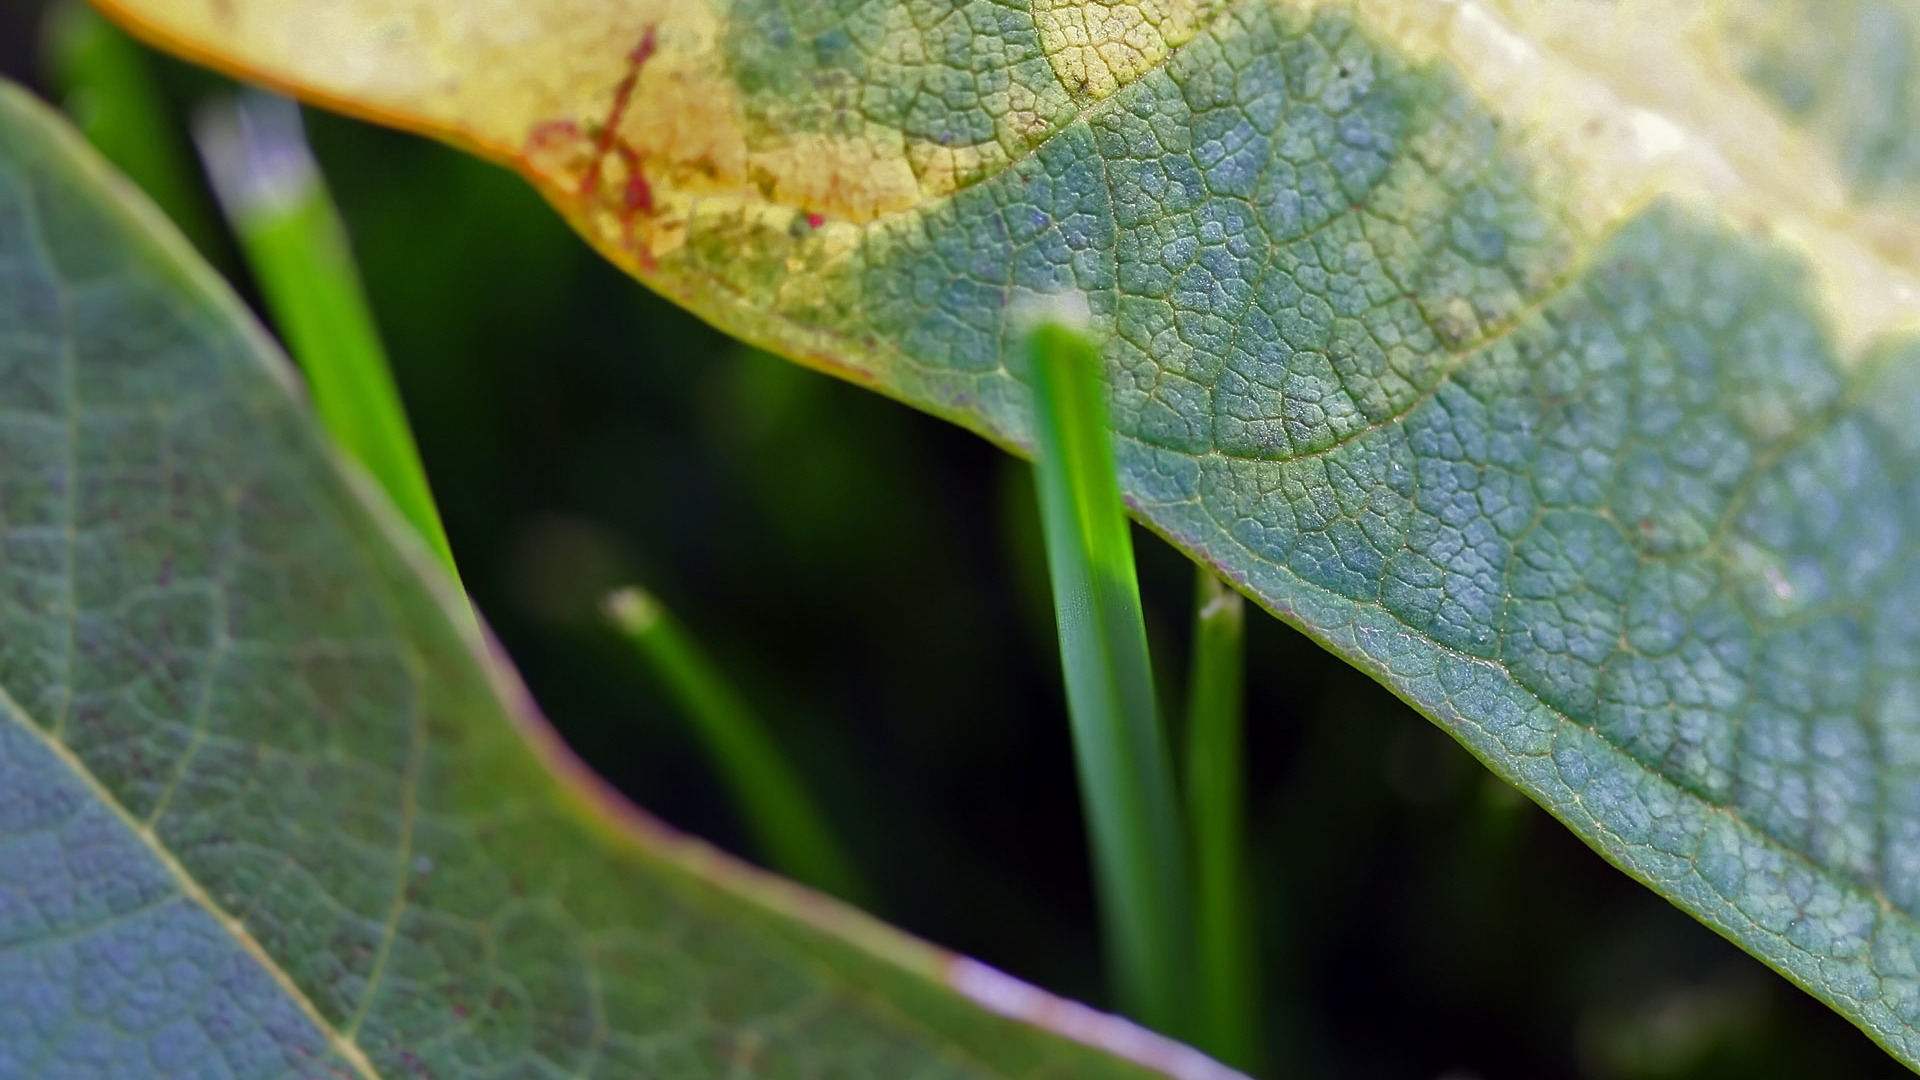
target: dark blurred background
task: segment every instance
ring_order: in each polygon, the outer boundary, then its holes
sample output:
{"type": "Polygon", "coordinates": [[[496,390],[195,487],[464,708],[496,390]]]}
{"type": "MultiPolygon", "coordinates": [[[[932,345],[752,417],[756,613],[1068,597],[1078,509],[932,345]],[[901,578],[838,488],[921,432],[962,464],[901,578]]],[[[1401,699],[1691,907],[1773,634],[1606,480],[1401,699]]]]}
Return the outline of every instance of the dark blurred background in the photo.
{"type": "MultiPolygon", "coordinates": [[[[677,710],[594,609],[604,590],[633,581],[655,590],[706,642],[796,759],[878,893],[881,917],[1064,994],[1104,1004],[1091,889],[1028,467],[954,427],[736,343],[654,296],[598,258],[516,176],[426,141],[313,111],[309,132],[350,230],[464,580],[551,720],[590,764],[665,821],[751,858],[744,832],[677,710]]],[[[1279,622],[1254,612],[1248,634],[1251,830],[1275,1076],[1470,1080],[1907,1076],[1849,1024],[1611,867],[1404,705],[1279,622]]],[[[1193,578],[1184,557],[1140,532],[1143,589],[1163,694],[1177,701],[1193,578]]],[[[0,73],[64,100],[42,46],[45,2],[0,0],[0,73]]],[[[195,105],[228,85],[201,70],[145,53],[178,152],[195,105]]],[[[230,240],[213,231],[201,240],[216,264],[253,296],[230,240]]],[[[207,222],[218,221],[205,191],[193,191],[207,222]]]]}

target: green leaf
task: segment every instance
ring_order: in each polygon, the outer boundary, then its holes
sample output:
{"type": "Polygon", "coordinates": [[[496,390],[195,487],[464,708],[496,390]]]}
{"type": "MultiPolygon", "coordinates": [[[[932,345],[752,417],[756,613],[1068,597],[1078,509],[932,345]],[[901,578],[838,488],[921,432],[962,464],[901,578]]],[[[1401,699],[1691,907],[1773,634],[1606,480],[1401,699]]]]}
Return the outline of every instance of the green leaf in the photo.
{"type": "Polygon", "coordinates": [[[177,235],[54,116],[13,87],[0,86],[0,1076],[222,1077],[711,1076],[955,1077],[1230,1076],[1198,1055],[903,937],[827,900],[747,870],[622,805],[566,755],[480,641],[429,550],[318,437],[266,337],[177,235]],[[1133,1054],[1139,1065],[1063,1037],[1047,1025],[1133,1054]]]}
{"type": "Polygon", "coordinates": [[[1912,332],[1920,323],[1919,7],[1910,1],[1224,0],[920,4],[556,0],[525,21],[478,18],[470,0],[263,1],[235,19],[212,1],[110,0],[150,37],[363,113],[460,142],[518,166],[608,255],[726,329],[964,424],[1011,448],[1031,447],[1030,394],[1014,321],[1037,297],[1080,292],[1106,349],[1123,487],[1138,518],[1421,709],[1608,858],[1837,1008],[1909,1064],[1920,1064],[1920,366],[1912,332]]]}

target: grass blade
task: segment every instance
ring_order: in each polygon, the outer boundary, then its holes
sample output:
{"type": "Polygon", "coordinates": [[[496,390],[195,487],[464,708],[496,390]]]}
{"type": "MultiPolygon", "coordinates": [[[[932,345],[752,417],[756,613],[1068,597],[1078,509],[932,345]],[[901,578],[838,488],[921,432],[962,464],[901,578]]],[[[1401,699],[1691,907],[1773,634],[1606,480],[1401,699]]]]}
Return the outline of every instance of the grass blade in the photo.
{"type": "Polygon", "coordinates": [[[658,676],[687,715],[768,863],[779,872],[865,907],[869,893],[800,778],[761,723],[682,624],[649,593],[631,588],[612,594],[605,603],[606,614],[658,676]]]}
{"type": "Polygon", "coordinates": [[[195,131],[221,203],[239,240],[267,306],[290,351],[305,372],[317,415],[333,438],[370,473],[457,580],[457,570],[341,222],[306,143],[296,104],[284,99],[252,92],[228,105],[209,107],[195,131]]]}
{"type": "Polygon", "coordinates": [[[1091,837],[1109,959],[1123,1007],[1151,1026],[1176,1035],[1184,1033],[1190,977],[1190,885],[1170,756],[1158,717],[1127,518],[1119,493],[1097,349],[1080,331],[1051,319],[1035,325],[1029,339],[1038,447],[1037,480],[1079,776],[1091,837]]]}
{"type": "Polygon", "coordinates": [[[1197,578],[1186,736],[1186,795],[1195,858],[1196,950],[1199,1013],[1194,1036],[1200,1047],[1229,1064],[1251,1068],[1258,1051],[1258,985],[1244,846],[1245,783],[1244,748],[1244,600],[1208,568],[1200,565],[1197,578]]]}
{"type": "Polygon", "coordinates": [[[222,254],[219,230],[210,213],[206,194],[180,131],[166,107],[145,49],[84,2],[61,3],[49,12],[45,42],[49,72],[62,93],[62,105],[91,144],[147,193],[203,254],[212,259],[222,254]]]}

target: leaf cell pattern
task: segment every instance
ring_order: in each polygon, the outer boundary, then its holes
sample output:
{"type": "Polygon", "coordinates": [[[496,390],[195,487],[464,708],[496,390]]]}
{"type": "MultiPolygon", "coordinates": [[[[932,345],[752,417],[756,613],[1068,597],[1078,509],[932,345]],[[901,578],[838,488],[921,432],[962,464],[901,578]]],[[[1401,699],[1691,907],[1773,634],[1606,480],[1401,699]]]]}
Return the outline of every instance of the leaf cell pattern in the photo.
{"type": "Polygon", "coordinates": [[[1920,507],[1909,418],[1920,405],[1909,342],[1885,340],[1861,358],[1842,354],[1801,260],[1789,249],[1684,200],[1658,199],[1595,232],[1543,188],[1495,119],[1443,65],[1406,63],[1347,14],[1237,4],[1162,65],[1089,108],[1003,172],[917,213],[877,222],[826,290],[840,325],[888,389],[1018,447],[1028,444],[1027,396],[1016,343],[1022,312],[1063,292],[1082,296],[1105,332],[1124,487],[1143,520],[1420,707],[1614,861],[1838,1007],[1909,1062],[1919,1060],[1920,775],[1916,775],[1920,507]]]}

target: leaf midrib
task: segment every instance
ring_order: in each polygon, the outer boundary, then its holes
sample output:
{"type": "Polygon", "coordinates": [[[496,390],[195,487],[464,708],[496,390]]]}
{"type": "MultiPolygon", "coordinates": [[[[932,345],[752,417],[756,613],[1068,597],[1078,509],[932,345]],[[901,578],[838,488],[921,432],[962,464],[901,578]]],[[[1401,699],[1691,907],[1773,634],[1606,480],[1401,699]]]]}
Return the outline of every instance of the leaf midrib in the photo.
{"type": "Polygon", "coordinates": [[[384,1080],[359,1045],[336,1029],[290,975],[240,921],[224,909],[166,847],[153,830],[134,816],[65,743],[51,734],[24,710],[5,687],[0,685],[0,708],[7,710],[13,722],[36,738],[87,790],[97,803],[107,808],[127,831],[139,840],[173,880],[181,895],[206,911],[244,952],[265,972],[361,1080],[384,1080]]]}

